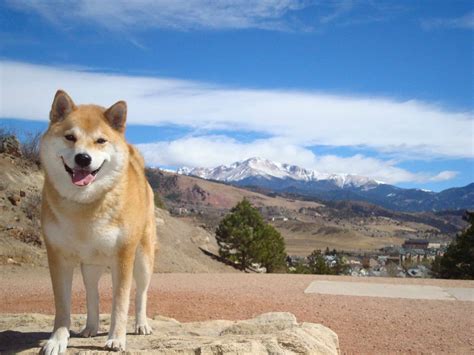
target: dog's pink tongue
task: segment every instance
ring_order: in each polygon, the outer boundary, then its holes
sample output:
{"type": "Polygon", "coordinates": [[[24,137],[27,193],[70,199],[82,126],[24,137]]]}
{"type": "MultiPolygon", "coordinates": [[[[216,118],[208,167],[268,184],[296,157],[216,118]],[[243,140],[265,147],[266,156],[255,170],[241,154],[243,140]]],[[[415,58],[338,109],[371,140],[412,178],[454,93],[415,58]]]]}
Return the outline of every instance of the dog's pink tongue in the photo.
{"type": "Polygon", "coordinates": [[[80,186],[85,186],[93,182],[95,178],[95,175],[91,174],[91,172],[90,171],[80,170],[74,170],[73,176],[72,177],[72,181],[75,185],[80,186]]]}

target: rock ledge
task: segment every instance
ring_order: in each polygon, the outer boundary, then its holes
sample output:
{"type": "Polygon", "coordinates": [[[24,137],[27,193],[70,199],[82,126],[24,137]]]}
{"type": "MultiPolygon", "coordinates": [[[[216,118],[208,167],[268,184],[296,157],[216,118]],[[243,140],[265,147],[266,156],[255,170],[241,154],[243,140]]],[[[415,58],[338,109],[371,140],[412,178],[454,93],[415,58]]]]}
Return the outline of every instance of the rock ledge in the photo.
{"type": "MultiPolygon", "coordinates": [[[[240,321],[232,321],[222,320],[187,323],[181,323],[173,319],[158,316],[149,321],[155,332],[149,336],[127,335],[127,353],[140,354],[152,353],[157,354],[301,354],[339,354],[338,337],[333,331],[319,324],[307,323],[298,323],[294,315],[290,313],[266,313],[252,319],[240,321]]],[[[5,353],[27,353],[38,352],[41,346],[49,336],[49,331],[53,323],[53,316],[49,316],[37,314],[3,314],[0,320],[0,329],[10,329],[0,332],[0,352],[5,353]]],[[[72,319],[72,330],[68,348],[68,354],[96,354],[105,353],[102,349],[106,339],[109,322],[109,315],[101,315],[100,334],[95,338],[81,338],[75,337],[74,331],[79,331],[85,322],[85,315],[74,315],[72,319]]],[[[129,320],[129,324],[133,325],[133,320],[129,320]]]]}

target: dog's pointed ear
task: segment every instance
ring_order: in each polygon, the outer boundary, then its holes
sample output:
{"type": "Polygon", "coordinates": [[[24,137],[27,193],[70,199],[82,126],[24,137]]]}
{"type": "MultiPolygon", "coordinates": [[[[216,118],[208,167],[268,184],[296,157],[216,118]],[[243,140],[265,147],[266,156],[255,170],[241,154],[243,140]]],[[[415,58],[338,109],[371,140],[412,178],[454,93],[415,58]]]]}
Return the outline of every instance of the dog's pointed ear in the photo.
{"type": "Polygon", "coordinates": [[[123,133],[125,129],[125,125],[127,113],[127,105],[125,101],[119,101],[106,110],[104,114],[109,123],[111,127],[118,131],[123,133]]]}
{"type": "Polygon", "coordinates": [[[59,122],[65,119],[69,113],[71,113],[76,107],[74,103],[67,93],[62,90],[58,90],[55,95],[50,113],[50,119],[51,123],[59,122]]]}

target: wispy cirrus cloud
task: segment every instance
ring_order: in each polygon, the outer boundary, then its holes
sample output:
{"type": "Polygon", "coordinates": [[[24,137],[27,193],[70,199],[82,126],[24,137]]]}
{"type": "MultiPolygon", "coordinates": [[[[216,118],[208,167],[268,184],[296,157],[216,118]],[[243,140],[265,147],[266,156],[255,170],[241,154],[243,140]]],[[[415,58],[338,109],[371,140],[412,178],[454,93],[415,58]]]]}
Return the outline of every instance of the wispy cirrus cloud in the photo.
{"type": "Polygon", "coordinates": [[[224,87],[207,83],[165,78],[127,76],[4,61],[0,61],[2,104],[0,108],[0,117],[46,120],[53,95],[58,88],[66,89],[78,103],[92,102],[109,105],[120,99],[125,99],[129,104],[129,119],[130,123],[157,125],[172,124],[191,128],[203,132],[215,130],[256,132],[265,136],[280,138],[296,146],[307,147],[316,145],[366,147],[377,151],[415,157],[431,157],[474,158],[473,132],[474,126],[474,116],[472,112],[459,112],[446,110],[435,105],[414,100],[397,100],[380,97],[368,97],[330,94],[310,91],[264,90],[224,87]]]}
{"type": "Polygon", "coordinates": [[[319,22],[323,24],[328,24],[335,21],[353,10],[355,6],[355,2],[351,0],[344,0],[337,2],[329,2],[325,5],[331,6],[331,10],[327,14],[323,14],[319,19],[319,22]]]}
{"type": "Polygon", "coordinates": [[[91,0],[60,1],[24,0],[6,0],[9,6],[18,10],[37,14],[52,23],[68,29],[84,23],[94,24],[102,28],[123,33],[135,32],[158,28],[182,31],[195,30],[227,30],[258,29],[274,31],[318,31],[335,24],[345,26],[384,21],[398,14],[400,10],[400,6],[382,2],[343,0],[233,0],[223,1],[201,0],[91,0]],[[302,13],[310,8],[316,10],[315,15],[308,18],[302,13]]]}
{"type": "Polygon", "coordinates": [[[288,30],[292,27],[291,22],[284,17],[309,5],[309,1],[293,0],[244,0],[222,1],[200,0],[103,0],[99,1],[91,0],[64,1],[20,0],[8,0],[9,4],[17,9],[36,13],[52,22],[73,24],[79,21],[87,21],[112,30],[141,30],[149,28],[162,28],[180,30],[205,29],[237,29],[254,28],[272,30],[288,30]]]}
{"type": "Polygon", "coordinates": [[[425,19],[421,21],[422,28],[426,30],[430,30],[444,28],[457,29],[461,29],[474,30],[474,11],[467,14],[459,17],[445,18],[437,18],[425,19]]]}

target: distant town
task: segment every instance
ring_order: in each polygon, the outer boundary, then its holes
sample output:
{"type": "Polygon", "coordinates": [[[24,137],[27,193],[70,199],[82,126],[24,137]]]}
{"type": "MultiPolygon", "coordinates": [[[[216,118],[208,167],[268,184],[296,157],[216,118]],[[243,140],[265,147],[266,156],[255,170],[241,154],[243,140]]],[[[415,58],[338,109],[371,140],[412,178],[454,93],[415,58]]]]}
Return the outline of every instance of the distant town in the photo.
{"type": "MultiPolygon", "coordinates": [[[[420,239],[407,239],[401,247],[392,245],[380,249],[379,251],[358,253],[331,251],[328,248],[321,256],[330,270],[335,268],[339,258],[341,264],[345,266],[339,274],[349,275],[357,277],[400,277],[429,278],[432,274],[432,268],[438,257],[443,256],[447,246],[447,242],[436,242],[420,239]]],[[[294,256],[288,256],[287,260],[290,271],[297,271],[297,265],[308,265],[309,261],[309,257],[294,256]]]]}

